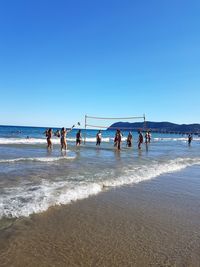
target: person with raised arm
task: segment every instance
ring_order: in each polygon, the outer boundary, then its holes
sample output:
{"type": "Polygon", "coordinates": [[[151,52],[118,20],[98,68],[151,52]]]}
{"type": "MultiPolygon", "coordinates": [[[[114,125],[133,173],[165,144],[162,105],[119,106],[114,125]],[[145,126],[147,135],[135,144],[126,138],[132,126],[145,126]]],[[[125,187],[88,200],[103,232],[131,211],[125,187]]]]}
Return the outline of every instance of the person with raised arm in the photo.
{"type": "Polygon", "coordinates": [[[67,148],[67,142],[66,137],[69,132],[72,132],[70,131],[74,128],[74,124],[71,128],[72,129],[66,130],[67,129],[63,127],[61,130],[61,135],[60,133],[61,139],[60,138],[61,145],[61,151],[62,149],[66,150],[67,148]]]}

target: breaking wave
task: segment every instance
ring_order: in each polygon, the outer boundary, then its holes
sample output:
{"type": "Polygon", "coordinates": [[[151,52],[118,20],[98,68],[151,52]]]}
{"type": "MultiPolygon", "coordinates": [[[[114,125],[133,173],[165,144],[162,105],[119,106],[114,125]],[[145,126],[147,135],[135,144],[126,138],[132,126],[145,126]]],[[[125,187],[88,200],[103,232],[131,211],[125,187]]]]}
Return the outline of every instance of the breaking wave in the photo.
{"type": "MultiPolygon", "coordinates": [[[[51,206],[65,204],[94,195],[102,191],[104,187],[112,187],[130,184],[138,183],[143,181],[152,179],[158,176],[166,173],[178,171],[185,168],[196,164],[200,164],[200,158],[178,158],[176,159],[166,160],[162,162],[154,160],[150,164],[134,166],[130,165],[124,166],[120,175],[117,177],[111,169],[110,172],[102,170],[101,172],[97,173],[98,179],[95,180],[94,177],[85,179],[81,182],[75,179],[66,180],[58,181],[52,181],[42,180],[40,184],[34,186],[26,183],[16,187],[8,188],[4,188],[4,193],[0,195],[0,218],[4,216],[9,217],[29,216],[30,214],[43,212],[51,206]]],[[[42,158],[32,159],[35,160],[48,160],[42,158]]],[[[62,158],[56,158],[57,161],[62,158]]]]}
{"type": "Polygon", "coordinates": [[[8,159],[4,159],[0,160],[0,163],[13,163],[23,161],[28,161],[45,162],[51,162],[67,159],[75,159],[75,156],[61,156],[63,157],[59,156],[61,157],[35,157],[25,158],[27,157],[22,158],[8,159]]]}

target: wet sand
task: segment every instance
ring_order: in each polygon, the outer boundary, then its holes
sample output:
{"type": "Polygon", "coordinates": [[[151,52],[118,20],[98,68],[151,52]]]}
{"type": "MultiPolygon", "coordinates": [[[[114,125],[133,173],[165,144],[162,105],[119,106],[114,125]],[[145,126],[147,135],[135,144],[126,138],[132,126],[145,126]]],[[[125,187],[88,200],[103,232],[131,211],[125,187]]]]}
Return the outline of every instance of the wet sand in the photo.
{"type": "Polygon", "coordinates": [[[33,215],[28,218],[15,220],[11,226],[10,221],[6,222],[0,231],[0,266],[46,266],[126,266],[192,266],[196,267],[200,266],[200,166],[194,166],[179,172],[163,175],[153,180],[127,186],[107,190],[95,196],[64,206],[51,208],[46,212],[39,214],[33,215]]]}

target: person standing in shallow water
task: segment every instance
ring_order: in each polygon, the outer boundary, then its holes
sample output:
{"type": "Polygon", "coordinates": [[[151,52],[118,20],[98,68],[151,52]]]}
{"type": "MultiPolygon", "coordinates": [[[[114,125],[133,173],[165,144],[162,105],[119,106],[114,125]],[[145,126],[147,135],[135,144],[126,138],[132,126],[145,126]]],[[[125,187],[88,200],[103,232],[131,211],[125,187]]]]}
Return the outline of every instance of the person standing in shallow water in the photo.
{"type": "Polygon", "coordinates": [[[139,131],[138,134],[139,134],[138,139],[138,149],[141,149],[141,145],[143,142],[143,136],[141,131],[139,131]]]}
{"type": "Polygon", "coordinates": [[[65,130],[67,129],[63,127],[61,130],[60,137],[61,135],[60,143],[61,141],[61,151],[62,149],[66,150],[67,148],[67,142],[66,137],[68,133],[72,130],[74,126],[72,126],[72,128],[68,130],[65,130]]]}
{"type": "Polygon", "coordinates": [[[101,132],[101,131],[100,129],[96,136],[96,146],[99,145],[100,147],[102,137],[101,132]]]}
{"type": "Polygon", "coordinates": [[[46,131],[47,143],[47,147],[48,149],[52,149],[52,141],[51,140],[53,132],[51,128],[50,128],[46,131]]]}
{"type": "Polygon", "coordinates": [[[61,151],[62,149],[66,150],[67,148],[66,135],[67,133],[66,128],[63,127],[61,130],[60,137],[62,138],[60,139],[61,145],[61,151]]]}
{"type": "Polygon", "coordinates": [[[188,136],[188,145],[191,145],[192,137],[192,135],[190,133],[188,136]]]}
{"type": "Polygon", "coordinates": [[[114,147],[115,145],[119,151],[121,149],[121,145],[122,135],[120,130],[118,128],[115,135],[114,143],[114,147]]]}
{"type": "Polygon", "coordinates": [[[129,132],[127,139],[127,145],[128,147],[132,147],[132,139],[133,137],[131,132],[129,132]]]}
{"type": "Polygon", "coordinates": [[[152,132],[148,131],[148,143],[152,142],[151,141],[151,133],[152,132]]]}
{"type": "Polygon", "coordinates": [[[147,144],[149,139],[149,135],[147,131],[145,135],[145,143],[147,144]]]}
{"type": "Polygon", "coordinates": [[[79,130],[76,135],[76,146],[80,146],[81,144],[82,137],[81,134],[81,130],[79,130]]]}
{"type": "Polygon", "coordinates": [[[55,135],[55,136],[60,138],[61,134],[60,130],[57,130],[54,135],[55,135]]]}

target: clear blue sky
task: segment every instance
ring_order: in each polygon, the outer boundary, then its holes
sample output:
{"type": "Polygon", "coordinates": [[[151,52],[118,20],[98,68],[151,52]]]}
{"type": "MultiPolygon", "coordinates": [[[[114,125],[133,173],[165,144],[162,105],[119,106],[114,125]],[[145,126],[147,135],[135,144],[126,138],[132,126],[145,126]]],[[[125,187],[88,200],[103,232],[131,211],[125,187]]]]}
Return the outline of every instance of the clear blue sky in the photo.
{"type": "Polygon", "coordinates": [[[75,122],[83,120],[85,114],[101,116],[126,116],[146,114],[148,120],[155,121],[169,121],[177,123],[200,123],[200,0],[186,0],[70,0],[59,0],[55,1],[47,0],[1,0],[0,7],[0,124],[16,125],[57,126],[69,126],[75,122]]]}

